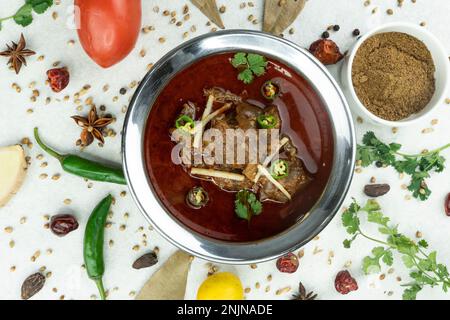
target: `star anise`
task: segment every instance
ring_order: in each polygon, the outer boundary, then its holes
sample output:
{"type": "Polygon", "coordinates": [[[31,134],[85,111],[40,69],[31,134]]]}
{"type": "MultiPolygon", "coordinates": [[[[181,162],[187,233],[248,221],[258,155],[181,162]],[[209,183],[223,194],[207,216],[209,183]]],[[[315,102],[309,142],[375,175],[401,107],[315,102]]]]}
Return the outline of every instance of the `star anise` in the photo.
{"type": "Polygon", "coordinates": [[[12,45],[7,45],[7,50],[0,52],[0,56],[9,57],[8,65],[12,66],[17,74],[20,72],[22,65],[27,65],[26,61],[26,57],[36,54],[34,51],[25,48],[26,46],[26,42],[22,33],[18,44],[12,41],[12,45]]]}
{"type": "Polygon", "coordinates": [[[79,116],[72,116],[77,125],[84,129],[80,136],[82,146],[85,147],[91,144],[94,140],[94,138],[104,144],[103,129],[114,121],[114,119],[110,117],[99,118],[97,112],[96,108],[97,107],[93,106],[90,111],[87,118],[79,116]]]}
{"type": "Polygon", "coordinates": [[[293,299],[291,300],[315,300],[315,299],[317,296],[318,295],[313,292],[311,292],[307,293],[305,288],[301,282],[299,284],[299,290],[298,294],[293,295],[293,299]]]}

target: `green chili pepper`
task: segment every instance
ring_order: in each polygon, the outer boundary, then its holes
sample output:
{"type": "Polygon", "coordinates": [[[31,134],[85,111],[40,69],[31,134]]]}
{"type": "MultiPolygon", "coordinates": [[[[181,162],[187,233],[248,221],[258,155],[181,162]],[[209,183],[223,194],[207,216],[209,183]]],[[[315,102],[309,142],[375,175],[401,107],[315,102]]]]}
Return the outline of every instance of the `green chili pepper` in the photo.
{"type": "Polygon", "coordinates": [[[109,195],[101,201],[95,208],[90,216],[86,226],[84,238],[84,260],[87,273],[90,279],[94,280],[98,288],[102,300],[106,300],[106,296],[102,279],[105,270],[104,257],[103,259],[104,236],[105,224],[112,202],[112,196],[109,195]]]}
{"type": "Polygon", "coordinates": [[[277,160],[272,164],[270,172],[273,178],[277,180],[283,179],[289,175],[289,167],[288,163],[284,160],[277,160]]]}
{"type": "Polygon", "coordinates": [[[257,121],[259,125],[262,129],[271,129],[275,127],[278,123],[278,121],[274,116],[270,115],[260,115],[257,119],[257,121]]]}
{"type": "Polygon", "coordinates": [[[263,97],[269,100],[273,100],[278,97],[279,91],[279,86],[271,81],[266,81],[268,82],[265,82],[261,89],[261,94],[262,92],[263,97]]]}
{"type": "Polygon", "coordinates": [[[180,115],[177,119],[175,124],[176,128],[184,131],[188,133],[191,133],[195,126],[195,124],[194,120],[190,117],[186,115],[180,115]]]}
{"type": "Polygon", "coordinates": [[[53,150],[43,143],[38,133],[38,128],[34,128],[34,134],[35,138],[40,147],[46,152],[60,161],[62,168],[67,172],[90,180],[106,182],[125,185],[127,184],[122,168],[114,168],[106,166],[90,160],[85,159],[75,155],[62,155],[53,150]]]}

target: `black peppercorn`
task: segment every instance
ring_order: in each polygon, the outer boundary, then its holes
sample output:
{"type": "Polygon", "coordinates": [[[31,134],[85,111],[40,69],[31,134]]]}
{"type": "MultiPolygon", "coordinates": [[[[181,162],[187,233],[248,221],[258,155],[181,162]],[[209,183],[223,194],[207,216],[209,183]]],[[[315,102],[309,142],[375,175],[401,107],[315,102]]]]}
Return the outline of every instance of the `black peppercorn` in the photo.
{"type": "Polygon", "coordinates": [[[334,25],[333,28],[334,31],[339,31],[340,30],[340,26],[338,25],[334,25]]]}
{"type": "Polygon", "coordinates": [[[322,33],[322,38],[327,39],[325,38],[329,38],[330,35],[328,31],[326,31],[322,33]]]}
{"type": "Polygon", "coordinates": [[[360,30],[359,29],[355,29],[353,32],[353,34],[355,37],[360,35],[360,30]]]}
{"type": "Polygon", "coordinates": [[[120,90],[120,94],[123,95],[125,95],[127,91],[126,88],[121,88],[120,90]]]}
{"type": "Polygon", "coordinates": [[[380,168],[383,167],[383,163],[380,161],[378,161],[375,163],[376,167],[380,168]]]}

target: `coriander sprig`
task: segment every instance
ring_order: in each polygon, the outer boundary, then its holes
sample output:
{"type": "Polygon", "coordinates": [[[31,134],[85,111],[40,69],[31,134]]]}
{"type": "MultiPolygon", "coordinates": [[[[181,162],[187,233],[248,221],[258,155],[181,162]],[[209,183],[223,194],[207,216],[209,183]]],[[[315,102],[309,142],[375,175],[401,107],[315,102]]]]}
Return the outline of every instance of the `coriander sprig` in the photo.
{"type": "Polygon", "coordinates": [[[394,259],[393,253],[395,252],[401,255],[403,263],[410,271],[411,282],[401,285],[406,288],[403,293],[403,299],[408,300],[414,300],[419,292],[426,286],[440,286],[445,293],[450,286],[450,277],[446,265],[437,262],[437,254],[435,250],[429,253],[425,251],[428,247],[428,243],[424,240],[415,242],[406,236],[398,232],[398,226],[394,226],[390,225],[390,219],[381,213],[381,208],[376,200],[369,200],[363,207],[354,200],[348,209],[345,210],[342,216],[342,222],[348,233],[352,237],[343,241],[344,248],[350,248],[353,242],[360,236],[376,243],[378,246],[372,249],[372,254],[364,258],[362,264],[362,268],[365,274],[377,273],[381,272],[381,262],[388,266],[392,266],[394,259]],[[367,216],[367,221],[378,226],[378,232],[387,238],[384,240],[378,239],[368,235],[361,229],[361,221],[360,216],[364,212],[367,216]]]}
{"type": "Polygon", "coordinates": [[[53,5],[53,0],[25,0],[25,2],[18,10],[15,14],[4,18],[0,18],[0,31],[2,28],[2,22],[12,19],[18,24],[24,27],[32,23],[33,19],[32,13],[33,11],[38,14],[44,13],[47,9],[53,5]]]}
{"type": "Polygon", "coordinates": [[[248,190],[243,189],[239,191],[236,195],[235,206],[235,212],[238,217],[247,220],[249,223],[251,219],[254,216],[260,215],[262,211],[262,203],[259,201],[254,193],[248,190]]]}
{"type": "Polygon", "coordinates": [[[428,187],[425,180],[430,177],[430,172],[442,172],[445,167],[445,158],[440,155],[442,151],[450,147],[450,143],[443,146],[437,149],[419,154],[414,154],[410,155],[399,152],[401,145],[396,143],[385,144],[377,138],[373,132],[369,131],[363,136],[362,145],[357,145],[357,159],[364,168],[374,163],[378,166],[392,166],[400,173],[404,173],[411,176],[411,181],[408,187],[414,197],[424,201],[431,195],[431,191],[428,187]]]}
{"type": "Polygon", "coordinates": [[[246,84],[250,84],[254,80],[255,76],[260,76],[264,74],[266,70],[267,65],[267,61],[265,57],[257,54],[239,52],[241,53],[236,53],[231,61],[231,65],[240,71],[239,76],[238,74],[238,79],[242,81],[246,84]]]}

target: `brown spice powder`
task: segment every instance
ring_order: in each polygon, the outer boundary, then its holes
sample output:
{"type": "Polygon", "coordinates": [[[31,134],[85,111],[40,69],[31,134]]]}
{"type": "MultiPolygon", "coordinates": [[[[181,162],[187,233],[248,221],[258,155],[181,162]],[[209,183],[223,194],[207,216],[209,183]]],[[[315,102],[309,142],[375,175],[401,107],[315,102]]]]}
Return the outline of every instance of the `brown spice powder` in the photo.
{"type": "Polygon", "coordinates": [[[364,42],[358,51],[353,62],[352,75],[353,84],[357,95],[361,102],[370,112],[383,119],[393,121],[402,120],[424,109],[431,99],[435,91],[435,66],[430,52],[423,42],[414,37],[404,33],[390,32],[375,35],[364,42]]]}

